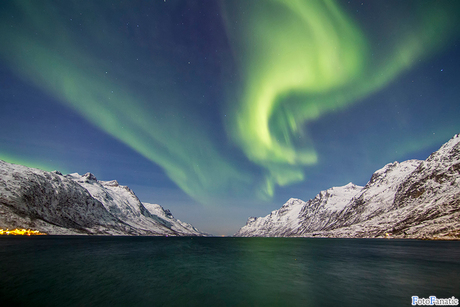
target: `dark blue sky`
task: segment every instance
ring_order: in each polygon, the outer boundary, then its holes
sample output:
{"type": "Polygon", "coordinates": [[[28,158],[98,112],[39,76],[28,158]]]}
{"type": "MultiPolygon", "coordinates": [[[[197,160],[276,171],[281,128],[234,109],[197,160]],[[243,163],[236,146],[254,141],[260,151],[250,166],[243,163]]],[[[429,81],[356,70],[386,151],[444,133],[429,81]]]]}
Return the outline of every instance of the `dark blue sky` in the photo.
{"type": "Polygon", "coordinates": [[[266,215],[292,197],[308,200],[322,190],[352,182],[363,186],[374,171],[393,161],[424,159],[460,130],[459,80],[459,5],[454,1],[242,1],[173,1],[55,1],[3,1],[0,5],[0,119],[0,159],[43,169],[82,174],[91,171],[100,180],[116,180],[132,188],[142,201],[161,204],[177,217],[213,234],[233,234],[251,216],[266,215]]]}

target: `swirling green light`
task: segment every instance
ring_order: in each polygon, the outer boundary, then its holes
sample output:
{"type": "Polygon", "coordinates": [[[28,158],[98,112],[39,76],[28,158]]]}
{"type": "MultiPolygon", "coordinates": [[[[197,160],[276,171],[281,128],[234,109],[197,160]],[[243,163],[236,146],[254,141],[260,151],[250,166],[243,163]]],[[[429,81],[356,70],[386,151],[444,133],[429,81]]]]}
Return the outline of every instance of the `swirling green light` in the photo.
{"type": "Polygon", "coordinates": [[[421,9],[421,21],[409,32],[400,31],[393,39],[394,48],[387,51],[382,58],[372,59],[372,46],[358,25],[332,0],[272,0],[261,2],[239,1],[238,4],[226,2],[227,27],[243,77],[242,93],[237,102],[232,104],[233,120],[228,126],[228,130],[234,140],[246,154],[248,158],[266,169],[266,193],[272,196],[274,184],[283,185],[302,180],[304,176],[303,166],[317,163],[318,157],[313,144],[306,133],[305,124],[331,112],[335,112],[382,88],[424,56],[428,55],[443,40],[435,35],[444,36],[451,25],[452,17],[444,10],[432,7],[421,9]]]}
{"type": "MultiPolygon", "coordinates": [[[[67,20],[52,10],[42,10],[42,4],[29,2],[17,1],[15,18],[25,21],[19,26],[8,27],[8,16],[4,16],[0,37],[5,44],[0,54],[10,66],[19,76],[51,94],[64,104],[74,109],[93,124],[127,145],[145,157],[161,166],[169,177],[183,190],[195,199],[205,202],[214,196],[235,193],[234,189],[243,192],[250,189],[251,183],[249,175],[232,164],[231,160],[223,156],[212,142],[202,123],[182,100],[163,70],[146,73],[145,70],[135,71],[126,60],[118,65],[124,64],[122,72],[112,73],[114,64],[103,58],[94,56],[95,49],[108,59],[115,58],[118,52],[124,51],[123,56],[128,59],[138,57],[143,61],[152,60],[137,54],[129,48],[124,47],[122,38],[114,31],[105,30],[105,41],[99,41],[99,33],[93,29],[84,40],[88,44],[96,44],[89,50],[76,43],[78,40],[76,35],[66,28],[67,20]],[[148,89],[141,94],[128,85],[138,82],[148,83],[148,89]],[[109,42],[116,46],[103,47],[109,42]],[[167,84],[166,90],[159,85],[167,84]]],[[[111,28],[108,24],[96,25],[91,28],[111,28]]]]}
{"type": "MultiPolygon", "coordinates": [[[[107,9],[104,3],[73,1],[53,2],[19,1],[8,2],[15,14],[14,21],[7,10],[0,11],[0,56],[19,76],[54,96],[64,104],[75,110],[91,123],[163,168],[165,172],[178,186],[195,199],[206,201],[212,196],[249,195],[255,192],[261,199],[273,195],[275,185],[286,185],[303,179],[306,166],[317,163],[319,157],[304,125],[330,112],[335,112],[384,87],[397,76],[443,43],[448,34],[453,19],[446,9],[421,7],[417,14],[420,18],[410,30],[402,31],[393,37],[391,43],[376,59],[371,56],[375,48],[360,28],[344,10],[332,0],[274,0],[258,1],[238,0],[224,1],[227,28],[240,72],[242,87],[240,96],[235,100],[229,98],[227,135],[220,136],[220,142],[230,137],[256,166],[250,170],[244,167],[222,148],[211,135],[203,117],[187,105],[187,95],[176,88],[167,71],[178,69],[175,59],[148,54],[131,47],[131,38],[111,27],[113,11],[107,9]],[[78,29],[70,28],[68,12],[81,16],[82,10],[86,16],[82,23],[87,37],[83,38],[78,29]],[[147,68],[133,63],[137,57],[147,68]]],[[[141,42],[151,47],[148,51],[161,49],[165,41],[141,42]]],[[[163,29],[151,28],[147,32],[153,41],[163,29]]],[[[116,8],[124,13],[133,8],[127,2],[116,8]]],[[[152,10],[152,20],[165,12],[152,10]]],[[[228,91],[237,92],[233,87],[228,91]]]]}

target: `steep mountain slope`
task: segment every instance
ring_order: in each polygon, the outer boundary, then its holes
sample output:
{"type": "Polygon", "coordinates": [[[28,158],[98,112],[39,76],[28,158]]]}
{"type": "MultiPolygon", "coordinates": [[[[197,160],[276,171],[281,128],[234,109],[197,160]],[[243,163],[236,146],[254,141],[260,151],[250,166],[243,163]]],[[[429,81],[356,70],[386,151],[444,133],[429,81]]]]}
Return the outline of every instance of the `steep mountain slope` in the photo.
{"type": "Polygon", "coordinates": [[[165,209],[161,206],[157,204],[143,203],[144,207],[153,215],[160,218],[164,221],[166,221],[171,229],[180,233],[194,233],[204,235],[208,235],[201,232],[192,225],[174,218],[169,209],[165,209]]]}
{"type": "Polygon", "coordinates": [[[278,210],[273,211],[269,216],[258,218],[252,217],[234,236],[274,236],[367,237],[424,238],[434,238],[451,239],[460,238],[460,135],[456,135],[424,161],[411,160],[400,163],[396,162],[387,165],[374,173],[364,188],[349,184],[343,187],[328,189],[307,202],[295,199],[290,200],[278,210]]]}
{"type": "Polygon", "coordinates": [[[171,217],[165,218],[147,210],[129,187],[119,185],[117,181],[98,181],[94,175],[90,173],[81,176],[77,174],[63,175],[58,172],[47,172],[0,161],[0,228],[31,228],[50,234],[92,234],[127,235],[204,235],[192,226],[184,228],[183,223],[171,217]]]}

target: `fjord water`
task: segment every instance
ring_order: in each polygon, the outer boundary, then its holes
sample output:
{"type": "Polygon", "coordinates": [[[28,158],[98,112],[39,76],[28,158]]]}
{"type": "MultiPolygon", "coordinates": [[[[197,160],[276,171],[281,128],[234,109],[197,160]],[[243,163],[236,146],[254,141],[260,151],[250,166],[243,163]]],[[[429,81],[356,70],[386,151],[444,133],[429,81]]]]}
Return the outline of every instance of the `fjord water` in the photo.
{"type": "Polygon", "coordinates": [[[76,237],[45,236],[41,237],[0,237],[0,306],[409,306],[413,295],[426,298],[434,294],[439,298],[460,297],[460,242],[362,239],[254,238],[176,237],[76,237]]]}

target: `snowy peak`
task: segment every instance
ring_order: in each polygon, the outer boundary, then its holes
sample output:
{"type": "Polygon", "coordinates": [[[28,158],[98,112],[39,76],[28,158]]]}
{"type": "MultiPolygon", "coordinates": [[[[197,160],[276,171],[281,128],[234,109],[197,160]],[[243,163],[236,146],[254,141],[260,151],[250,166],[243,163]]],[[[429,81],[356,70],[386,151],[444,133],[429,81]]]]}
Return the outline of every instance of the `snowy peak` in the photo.
{"type": "Polygon", "coordinates": [[[328,210],[332,210],[335,211],[343,208],[349,201],[352,198],[361,191],[363,187],[355,185],[351,182],[346,185],[339,187],[333,187],[321,192],[315,196],[315,198],[309,201],[309,207],[323,207],[328,210]]]}
{"type": "Polygon", "coordinates": [[[458,134],[448,142],[442,146],[439,150],[435,152],[425,161],[421,162],[417,168],[407,178],[399,187],[395,197],[395,206],[399,208],[406,205],[411,202],[419,202],[422,200],[429,201],[428,198],[438,198],[444,195],[454,196],[458,193],[457,189],[459,185],[460,178],[460,138],[458,134]]]}
{"type": "Polygon", "coordinates": [[[426,162],[430,163],[431,162],[435,162],[439,163],[448,162],[458,161],[458,159],[460,155],[460,134],[457,134],[453,137],[446,143],[437,151],[433,153],[427,158],[426,162]]]}
{"type": "Polygon", "coordinates": [[[97,180],[96,176],[89,172],[84,175],[82,177],[89,181],[97,181],[97,180]]]}
{"type": "Polygon", "coordinates": [[[121,235],[170,235],[175,236],[194,235],[205,235],[189,224],[176,220],[168,210],[158,210],[159,215],[146,209],[134,193],[129,187],[120,185],[116,180],[108,181],[98,181],[95,175],[89,172],[83,175],[75,173],[63,176],[59,171],[47,172],[0,161],[0,228],[27,228],[36,229],[49,234],[98,234],[121,235]]]}
{"type": "Polygon", "coordinates": [[[267,217],[250,217],[245,226],[241,228],[235,236],[258,236],[252,231],[256,229],[270,233],[270,236],[289,236],[295,233],[303,233],[308,225],[317,222],[316,219],[320,219],[321,216],[328,215],[341,210],[350,200],[354,196],[361,191],[362,187],[350,183],[344,186],[331,188],[325,191],[321,191],[315,198],[307,202],[294,198],[289,199],[279,210],[272,211],[267,217]]]}
{"type": "Polygon", "coordinates": [[[252,217],[234,236],[275,236],[368,237],[426,238],[460,239],[460,135],[457,134],[437,151],[430,155],[425,161],[413,160],[389,163],[375,172],[364,187],[359,187],[350,183],[342,187],[336,187],[323,191],[307,202],[296,199],[291,199],[279,209],[264,217],[257,218],[252,217]]]}
{"type": "Polygon", "coordinates": [[[410,160],[399,163],[396,161],[392,163],[387,164],[382,168],[376,171],[371,177],[370,181],[366,184],[365,188],[369,188],[372,186],[382,185],[386,185],[394,183],[397,183],[402,180],[410,174],[422,161],[418,160],[410,160]]]}
{"type": "Polygon", "coordinates": [[[300,206],[304,204],[304,202],[300,200],[295,198],[291,198],[278,210],[273,211],[272,214],[276,214],[280,216],[282,216],[289,212],[294,208],[300,206]]]}
{"type": "Polygon", "coordinates": [[[119,186],[119,184],[117,180],[112,180],[110,181],[101,181],[101,184],[105,186],[111,187],[115,187],[119,186]]]}
{"type": "Polygon", "coordinates": [[[341,187],[334,187],[320,193],[321,202],[324,207],[328,210],[333,211],[337,211],[343,209],[353,197],[357,195],[363,188],[363,187],[355,185],[351,182],[346,185],[341,187]]]}

